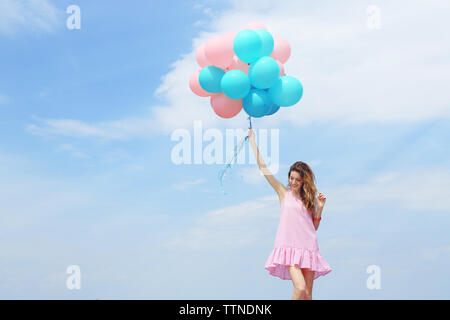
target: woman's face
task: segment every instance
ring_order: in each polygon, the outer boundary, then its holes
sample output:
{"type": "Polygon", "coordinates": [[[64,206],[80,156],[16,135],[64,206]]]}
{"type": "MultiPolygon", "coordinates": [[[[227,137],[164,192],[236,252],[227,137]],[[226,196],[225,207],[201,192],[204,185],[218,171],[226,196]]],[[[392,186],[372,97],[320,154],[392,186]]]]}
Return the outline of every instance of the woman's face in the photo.
{"type": "Polygon", "coordinates": [[[289,178],[289,183],[292,189],[300,190],[300,187],[301,189],[303,183],[302,179],[300,175],[297,171],[291,171],[289,178]]]}

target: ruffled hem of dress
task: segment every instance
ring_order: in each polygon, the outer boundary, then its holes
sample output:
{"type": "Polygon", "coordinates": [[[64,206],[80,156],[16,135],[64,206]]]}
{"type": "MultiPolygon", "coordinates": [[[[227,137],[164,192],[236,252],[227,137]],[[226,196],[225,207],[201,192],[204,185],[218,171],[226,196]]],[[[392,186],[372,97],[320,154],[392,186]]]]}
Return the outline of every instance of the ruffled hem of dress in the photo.
{"type": "Polygon", "coordinates": [[[291,280],[291,278],[287,266],[296,266],[300,268],[307,268],[314,271],[314,279],[327,274],[332,271],[332,270],[319,251],[313,251],[305,248],[283,247],[275,247],[266,262],[265,269],[269,271],[272,276],[276,276],[284,280],[291,280]]]}

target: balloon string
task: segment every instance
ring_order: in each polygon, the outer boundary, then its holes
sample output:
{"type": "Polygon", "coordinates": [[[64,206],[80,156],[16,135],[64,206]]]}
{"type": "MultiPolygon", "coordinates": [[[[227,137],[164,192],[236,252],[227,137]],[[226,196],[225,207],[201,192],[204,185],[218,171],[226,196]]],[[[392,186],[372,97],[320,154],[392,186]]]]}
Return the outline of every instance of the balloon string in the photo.
{"type": "MultiPolygon", "coordinates": [[[[249,138],[248,133],[238,144],[234,149],[233,157],[231,159],[226,165],[224,169],[220,170],[218,176],[220,184],[223,194],[227,194],[226,193],[223,186],[223,178],[226,174],[229,168],[230,169],[233,162],[237,157],[242,149],[243,146],[245,142],[249,138]]],[[[253,128],[252,127],[251,122],[251,118],[250,116],[248,117],[249,123],[249,129],[253,128]]]]}

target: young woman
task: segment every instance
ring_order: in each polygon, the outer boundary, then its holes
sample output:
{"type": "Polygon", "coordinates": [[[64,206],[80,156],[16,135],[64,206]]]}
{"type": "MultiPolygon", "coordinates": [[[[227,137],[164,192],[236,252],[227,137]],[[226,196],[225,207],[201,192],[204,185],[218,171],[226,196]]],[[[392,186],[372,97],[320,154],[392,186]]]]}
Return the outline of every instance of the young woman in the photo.
{"type": "Polygon", "coordinates": [[[306,163],[299,161],[294,163],[290,168],[288,175],[288,189],[274,177],[262,159],[256,144],[253,129],[248,129],[249,141],[260,169],[269,183],[274,189],[278,195],[280,203],[280,219],[273,250],[266,262],[265,267],[271,274],[284,280],[292,280],[294,288],[292,300],[312,300],[313,281],[319,277],[328,274],[332,270],[319,251],[316,235],[316,231],[319,225],[323,208],[326,201],[325,197],[321,192],[316,199],[317,190],[314,183],[315,177],[311,169],[306,163]]]}

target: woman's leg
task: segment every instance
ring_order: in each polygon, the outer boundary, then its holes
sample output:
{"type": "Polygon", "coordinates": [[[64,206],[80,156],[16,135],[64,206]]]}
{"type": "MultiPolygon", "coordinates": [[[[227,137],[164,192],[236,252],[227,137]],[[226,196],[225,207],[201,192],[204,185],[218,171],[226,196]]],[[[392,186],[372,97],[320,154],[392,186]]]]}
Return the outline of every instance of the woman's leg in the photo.
{"type": "Polygon", "coordinates": [[[306,297],[306,282],[303,276],[301,269],[299,269],[296,264],[296,266],[288,266],[288,268],[294,287],[294,291],[292,295],[292,300],[304,300],[306,297]]]}
{"type": "Polygon", "coordinates": [[[301,269],[306,285],[306,289],[305,300],[312,300],[312,292],[314,277],[314,272],[307,268],[303,268],[301,269]]]}

